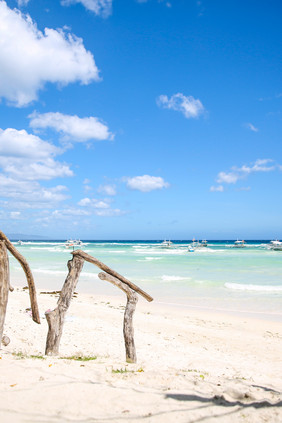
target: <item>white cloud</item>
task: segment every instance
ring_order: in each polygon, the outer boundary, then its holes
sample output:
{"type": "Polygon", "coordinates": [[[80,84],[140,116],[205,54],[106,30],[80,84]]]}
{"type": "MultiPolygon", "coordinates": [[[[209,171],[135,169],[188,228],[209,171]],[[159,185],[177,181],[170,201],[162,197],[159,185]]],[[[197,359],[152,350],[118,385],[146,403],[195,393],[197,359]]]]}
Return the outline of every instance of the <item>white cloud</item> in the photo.
{"type": "Polygon", "coordinates": [[[21,218],[21,212],[17,211],[11,211],[10,214],[10,218],[14,220],[17,220],[21,218]]]}
{"type": "Polygon", "coordinates": [[[254,163],[248,166],[244,165],[239,168],[235,166],[231,168],[231,172],[219,172],[216,182],[220,184],[220,183],[235,184],[238,180],[246,178],[249,174],[257,172],[268,172],[273,171],[279,168],[279,165],[273,164],[273,159],[257,159],[254,163]]]}
{"type": "Polygon", "coordinates": [[[91,11],[95,13],[97,15],[99,15],[103,17],[107,17],[111,14],[112,10],[112,0],[62,0],[61,3],[62,5],[67,6],[74,4],[81,3],[86,9],[91,11]]]}
{"type": "Polygon", "coordinates": [[[86,197],[86,198],[81,199],[78,204],[79,206],[86,207],[91,207],[97,209],[106,209],[110,208],[110,201],[108,200],[100,200],[92,198],[92,199],[86,197]]]}
{"type": "Polygon", "coordinates": [[[62,201],[68,198],[68,197],[64,192],[68,189],[64,186],[59,185],[52,188],[47,188],[43,187],[36,181],[28,181],[14,178],[6,175],[0,174],[0,194],[1,198],[8,198],[15,202],[10,202],[10,206],[17,204],[17,208],[25,208],[25,204],[28,203],[28,207],[34,207],[39,208],[43,206],[46,207],[51,207],[52,204],[62,201]]]}
{"type": "Polygon", "coordinates": [[[218,183],[225,183],[229,184],[231,183],[235,183],[243,176],[239,174],[234,172],[230,172],[228,173],[224,172],[220,172],[218,175],[217,180],[218,183]]]}
{"type": "Polygon", "coordinates": [[[11,157],[11,156],[29,159],[44,160],[50,157],[60,153],[60,149],[49,143],[42,140],[38,137],[34,135],[28,133],[24,130],[17,130],[12,128],[8,128],[4,130],[0,128],[0,156],[11,157]]]}
{"type": "Polygon", "coordinates": [[[0,97],[6,98],[10,102],[20,107],[24,106],[37,99],[37,93],[48,82],[64,85],[78,81],[85,85],[95,80],[99,80],[99,72],[94,61],[93,55],[85,49],[82,39],[78,38],[74,35],[65,32],[61,29],[55,30],[46,27],[43,34],[29,16],[18,11],[10,9],[4,1],[0,1],[0,97]]]}
{"type": "Polygon", "coordinates": [[[63,152],[53,145],[32,134],[28,134],[25,130],[18,130],[11,128],[4,130],[0,129],[0,166],[4,172],[14,178],[19,178],[19,180],[47,180],[59,177],[68,177],[74,175],[69,166],[54,160],[54,156],[63,152]]]}
{"type": "Polygon", "coordinates": [[[165,95],[160,95],[157,100],[157,104],[161,107],[178,111],[182,112],[186,118],[196,118],[204,112],[204,107],[201,102],[201,101],[191,96],[186,96],[181,93],[174,94],[170,99],[165,95]]]}
{"type": "Polygon", "coordinates": [[[107,185],[100,185],[98,188],[98,192],[101,193],[105,193],[107,195],[111,196],[115,196],[117,192],[116,193],[116,189],[115,185],[105,184],[107,185]]]}
{"type": "Polygon", "coordinates": [[[33,112],[29,117],[31,119],[30,124],[33,129],[41,129],[50,128],[62,134],[65,139],[69,139],[80,142],[91,140],[101,140],[112,139],[113,135],[109,131],[108,127],[97,118],[93,117],[80,118],[75,115],[68,115],[57,112],[55,113],[51,112],[43,114],[33,112]]]}
{"type": "Polygon", "coordinates": [[[91,214],[90,212],[85,210],[74,208],[70,208],[68,209],[54,210],[52,213],[52,217],[63,219],[66,217],[86,216],[90,216],[91,214]]]}
{"type": "Polygon", "coordinates": [[[165,182],[163,178],[161,177],[157,177],[148,175],[144,175],[142,176],[138,176],[130,178],[124,178],[125,182],[126,180],[127,187],[133,190],[138,190],[144,192],[149,192],[153,190],[165,188],[169,188],[169,183],[165,182]]]}
{"type": "Polygon", "coordinates": [[[125,214],[126,212],[123,211],[117,208],[114,208],[116,209],[110,207],[111,201],[110,199],[99,200],[94,198],[91,199],[87,197],[79,201],[78,205],[82,207],[87,207],[87,211],[91,210],[93,215],[109,217],[112,216],[120,216],[125,214]]]}
{"type": "Polygon", "coordinates": [[[17,0],[17,3],[19,7],[26,6],[28,5],[26,4],[28,4],[30,0],[17,0]]]}
{"type": "Polygon", "coordinates": [[[109,208],[111,209],[99,209],[95,211],[95,214],[98,216],[110,217],[115,216],[121,216],[125,214],[126,214],[126,212],[119,209],[115,209],[109,208]]]}
{"type": "Polygon", "coordinates": [[[259,131],[258,128],[256,128],[253,124],[249,123],[246,123],[245,126],[249,129],[254,132],[258,132],[259,131]]]}
{"type": "Polygon", "coordinates": [[[211,186],[210,189],[211,192],[222,192],[224,191],[224,187],[221,185],[217,185],[219,186],[211,186]]]}

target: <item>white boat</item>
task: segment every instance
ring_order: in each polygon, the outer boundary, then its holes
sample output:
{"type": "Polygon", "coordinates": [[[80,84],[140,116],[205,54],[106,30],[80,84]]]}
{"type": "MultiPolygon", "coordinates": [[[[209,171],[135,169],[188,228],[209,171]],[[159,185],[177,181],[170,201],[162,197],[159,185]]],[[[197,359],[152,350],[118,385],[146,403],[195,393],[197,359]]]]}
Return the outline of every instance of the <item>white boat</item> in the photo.
{"type": "Polygon", "coordinates": [[[65,247],[67,248],[74,247],[72,248],[76,247],[80,247],[84,245],[82,241],[80,240],[74,240],[70,239],[65,242],[65,247]]]}
{"type": "Polygon", "coordinates": [[[188,244],[188,252],[194,252],[199,246],[199,240],[198,242],[193,238],[192,242],[189,246],[188,244]]]}
{"type": "Polygon", "coordinates": [[[164,240],[161,244],[161,247],[164,248],[171,248],[173,245],[174,244],[170,241],[168,241],[164,240]]]}
{"type": "Polygon", "coordinates": [[[238,240],[234,243],[233,247],[238,248],[242,248],[246,247],[245,242],[244,240],[238,240]]]}
{"type": "Polygon", "coordinates": [[[208,245],[207,240],[203,240],[198,243],[199,245],[197,246],[202,247],[207,247],[208,245]]]}
{"type": "Polygon", "coordinates": [[[17,245],[22,245],[24,243],[20,240],[18,240],[17,245]]]}
{"type": "Polygon", "coordinates": [[[274,240],[270,242],[267,246],[267,248],[275,251],[282,251],[282,242],[277,240],[274,240]]]}

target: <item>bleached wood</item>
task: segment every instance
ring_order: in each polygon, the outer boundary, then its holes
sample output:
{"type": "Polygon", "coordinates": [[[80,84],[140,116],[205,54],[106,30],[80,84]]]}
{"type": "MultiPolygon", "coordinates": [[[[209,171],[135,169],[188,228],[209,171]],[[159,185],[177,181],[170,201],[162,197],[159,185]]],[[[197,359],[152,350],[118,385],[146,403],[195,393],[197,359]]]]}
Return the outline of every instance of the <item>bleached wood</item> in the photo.
{"type": "MultiPolygon", "coordinates": [[[[2,339],[5,319],[8,300],[9,290],[10,285],[9,276],[9,262],[6,245],[4,241],[0,241],[0,342],[2,339]]],[[[0,343],[0,349],[1,347],[1,342],[0,343]]]]}
{"type": "Polygon", "coordinates": [[[85,260],[89,262],[94,264],[102,270],[108,274],[118,279],[138,293],[143,296],[146,300],[150,302],[154,299],[148,294],[136,285],[117,272],[110,268],[106,265],[94,257],[88,254],[81,250],[76,250],[70,253],[74,256],[79,256],[83,258],[85,260]]]}
{"type": "Polygon", "coordinates": [[[134,339],[133,316],[136,306],[138,299],[138,297],[132,289],[126,284],[112,275],[102,272],[97,275],[101,280],[105,280],[113,284],[119,288],[126,293],[127,299],[127,303],[125,309],[123,327],[124,340],[125,344],[126,354],[126,361],[130,363],[136,363],[137,359],[135,346],[134,339]]]}
{"type": "Polygon", "coordinates": [[[32,312],[32,318],[36,323],[40,324],[40,318],[37,301],[35,284],[31,270],[26,260],[13,245],[2,231],[0,231],[0,240],[4,241],[7,248],[10,252],[19,262],[25,273],[29,289],[29,293],[32,312]]]}
{"type": "Polygon", "coordinates": [[[84,261],[80,256],[75,256],[72,260],[68,261],[68,266],[69,272],[63,286],[57,303],[57,307],[53,311],[47,312],[45,314],[49,329],[48,330],[45,353],[47,355],[58,355],[60,342],[63,330],[65,315],[70,305],[71,300],[78,281],[78,279],[84,263],[84,261]]]}

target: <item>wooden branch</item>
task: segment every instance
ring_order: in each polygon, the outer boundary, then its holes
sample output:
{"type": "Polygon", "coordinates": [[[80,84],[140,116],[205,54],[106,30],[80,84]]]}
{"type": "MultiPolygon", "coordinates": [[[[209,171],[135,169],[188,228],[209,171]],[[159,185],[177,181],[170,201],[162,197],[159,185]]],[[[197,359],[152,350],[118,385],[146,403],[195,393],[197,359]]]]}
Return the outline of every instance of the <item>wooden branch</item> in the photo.
{"type": "Polygon", "coordinates": [[[10,285],[9,276],[9,262],[6,245],[4,241],[0,241],[0,349],[1,347],[1,343],[3,334],[6,311],[8,301],[9,289],[10,285]]]}
{"type": "Polygon", "coordinates": [[[37,301],[35,284],[34,281],[32,273],[28,264],[26,260],[18,251],[1,230],[0,232],[0,240],[4,241],[7,248],[14,257],[18,260],[22,267],[25,273],[29,289],[29,293],[32,312],[32,317],[33,321],[39,324],[40,324],[40,318],[37,301]]]}
{"type": "Polygon", "coordinates": [[[136,306],[138,299],[138,297],[134,291],[126,284],[124,282],[109,274],[101,272],[97,275],[101,280],[105,280],[113,284],[125,292],[127,296],[127,302],[124,315],[124,319],[123,330],[124,338],[126,353],[126,361],[130,363],[136,363],[137,360],[134,339],[133,316],[136,306]]]}
{"type": "Polygon", "coordinates": [[[102,270],[112,276],[118,279],[138,293],[143,296],[146,300],[150,302],[154,299],[148,294],[136,285],[103,263],[97,259],[89,255],[83,251],[81,250],[76,250],[70,253],[74,256],[78,256],[84,259],[84,260],[94,264],[102,270]]]}
{"type": "Polygon", "coordinates": [[[56,309],[49,312],[45,312],[45,314],[49,329],[47,336],[45,354],[48,355],[59,355],[59,347],[63,329],[65,315],[70,305],[71,300],[78,281],[78,279],[84,263],[84,261],[80,256],[75,256],[72,260],[68,261],[68,266],[69,272],[63,286],[58,300],[56,309]]]}

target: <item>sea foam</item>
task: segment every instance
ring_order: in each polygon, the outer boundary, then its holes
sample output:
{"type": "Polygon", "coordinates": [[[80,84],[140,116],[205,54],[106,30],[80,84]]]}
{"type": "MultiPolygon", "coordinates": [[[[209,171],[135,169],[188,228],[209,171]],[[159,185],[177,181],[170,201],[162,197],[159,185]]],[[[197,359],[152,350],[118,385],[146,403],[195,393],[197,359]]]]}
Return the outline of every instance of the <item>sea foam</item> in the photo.
{"type": "Polygon", "coordinates": [[[277,286],[271,285],[273,286],[265,285],[261,285],[245,284],[227,283],[226,282],[224,286],[229,289],[235,290],[250,291],[270,292],[282,292],[282,286],[277,286]]]}

